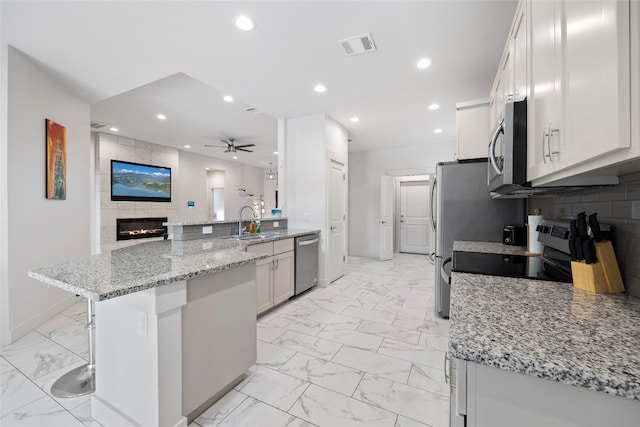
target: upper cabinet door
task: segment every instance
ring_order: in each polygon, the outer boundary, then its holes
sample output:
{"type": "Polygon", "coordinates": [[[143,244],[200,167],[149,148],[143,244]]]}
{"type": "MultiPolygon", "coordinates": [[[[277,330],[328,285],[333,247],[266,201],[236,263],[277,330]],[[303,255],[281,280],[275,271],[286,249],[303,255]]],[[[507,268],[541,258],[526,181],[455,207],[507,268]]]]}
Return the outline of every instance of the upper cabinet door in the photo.
{"type": "Polygon", "coordinates": [[[565,143],[562,154],[562,167],[574,165],[617,150],[630,147],[630,92],[629,1],[562,1],[563,32],[562,55],[562,94],[564,110],[564,133],[565,143]]]}
{"type": "Polygon", "coordinates": [[[514,24],[511,41],[511,50],[513,74],[514,100],[518,101],[524,99],[527,95],[527,60],[526,56],[527,52],[526,21],[526,9],[523,5],[518,10],[514,24]]]}
{"type": "Polygon", "coordinates": [[[550,173],[559,168],[558,156],[563,135],[560,121],[559,74],[560,29],[557,19],[559,7],[556,1],[528,1],[529,8],[527,16],[529,27],[529,54],[528,58],[530,83],[529,88],[527,129],[528,135],[528,161],[527,180],[533,180],[550,173]]]}

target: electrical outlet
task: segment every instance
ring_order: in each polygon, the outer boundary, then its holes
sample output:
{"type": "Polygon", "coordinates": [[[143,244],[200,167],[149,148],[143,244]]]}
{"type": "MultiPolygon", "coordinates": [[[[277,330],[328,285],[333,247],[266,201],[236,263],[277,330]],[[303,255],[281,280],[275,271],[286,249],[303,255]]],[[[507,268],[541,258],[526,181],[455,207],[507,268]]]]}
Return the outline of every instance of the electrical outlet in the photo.
{"type": "Polygon", "coordinates": [[[212,249],[213,245],[213,243],[211,242],[205,242],[207,243],[203,243],[203,250],[205,250],[212,249]]]}
{"type": "Polygon", "coordinates": [[[304,214],[303,212],[303,218],[305,222],[310,222],[311,214],[309,212],[305,212],[304,214]]]}
{"type": "Polygon", "coordinates": [[[147,313],[145,312],[139,311],[138,316],[138,331],[141,336],[146,337],[147,337],[148,332],[148,328],[147,313]]]}
{"type": "Polygon", "coordinates": [[[204,226],[202,229],[202,234],[212,234],[213,227],[211,226],[204,226]]]}
{"type": "Polygon", "coordinates": [[[275,221],[272,223],[273,227],[274,228],[279,228],[279,221],[275,221]]]}

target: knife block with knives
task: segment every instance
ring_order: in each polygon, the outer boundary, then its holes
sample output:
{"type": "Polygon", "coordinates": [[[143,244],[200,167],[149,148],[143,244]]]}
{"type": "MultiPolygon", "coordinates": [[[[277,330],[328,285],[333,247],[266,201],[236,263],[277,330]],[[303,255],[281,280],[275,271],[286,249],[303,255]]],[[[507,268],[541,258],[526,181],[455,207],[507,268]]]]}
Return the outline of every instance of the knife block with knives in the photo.
{"type": "Polygon", "coordinates": [[[586,214],[582,212],[577,215],[577,219],[570,222],[570,230],[569,247],[572,259],[571,265],[574,287],[596,293],[617,293],[624,292],[624,286],[615,254],[611,242],[603,239],[596,213],[589,215],[589,224],[593,238],[589,236],[587,229],[586,214]]]}

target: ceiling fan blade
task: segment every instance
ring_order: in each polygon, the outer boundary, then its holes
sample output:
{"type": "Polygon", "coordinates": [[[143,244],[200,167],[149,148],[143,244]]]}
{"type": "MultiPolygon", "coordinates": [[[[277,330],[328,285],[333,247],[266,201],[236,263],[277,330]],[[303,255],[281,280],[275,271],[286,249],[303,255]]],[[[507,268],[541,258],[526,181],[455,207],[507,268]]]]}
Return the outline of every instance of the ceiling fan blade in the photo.
{"type": "Polygon", "coordinates": [[[256,145],[254,144],[245,144],[243,145],[236,145],[237,148],[246,147],[252,147],[256,145]]]}
{"type": "Polygon", "coordinates": [[[250,150],[239,147],[236,147],[236,150],[240,151],[249,152],[253,152],[253,150],[250,150]]]}
{"type": "Polygon", "coordinates": [[[223,139],[219,140],[227,146],[232,146],[233,144],[233,142],[229,142],[228,140],[223,139]]]}
{"type": "MultiPolygon", "coordinates": [[[[203,146],[208,147],[218,147],[220,146],[214,145],[206,144],[203,146]]],[[[223,148],[225,147],[221,147],[219,148],[223,148]]]]}

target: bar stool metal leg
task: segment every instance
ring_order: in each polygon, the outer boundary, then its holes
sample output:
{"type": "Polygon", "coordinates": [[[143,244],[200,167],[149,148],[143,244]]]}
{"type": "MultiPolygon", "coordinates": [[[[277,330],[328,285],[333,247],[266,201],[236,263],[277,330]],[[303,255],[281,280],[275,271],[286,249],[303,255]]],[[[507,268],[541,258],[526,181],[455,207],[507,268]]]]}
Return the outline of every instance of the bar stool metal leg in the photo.
{"type": "Polygon", "coordinates": [[[93,300],[87,298],[87,324],[89,343],[89,363],[76,368],[68,372],[58,379],[51,387],[51,392],[53,396],[61,398],[67,398],[76,397],[89,394],[95,391],[95,341],[94,337],[95,325],[94,315],[95,304],[93,300]]]}

